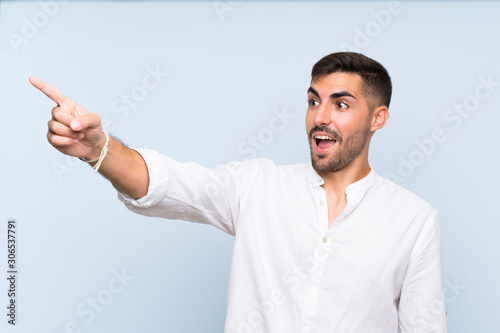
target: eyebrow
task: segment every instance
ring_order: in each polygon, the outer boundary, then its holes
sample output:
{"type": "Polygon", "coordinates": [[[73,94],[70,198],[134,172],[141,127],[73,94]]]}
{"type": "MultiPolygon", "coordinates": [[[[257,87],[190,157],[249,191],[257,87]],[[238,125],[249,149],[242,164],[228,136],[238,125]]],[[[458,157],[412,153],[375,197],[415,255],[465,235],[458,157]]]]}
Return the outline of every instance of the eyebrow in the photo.
{"type": "MultiPolygon", "coordinates": [[[[339,91],[341,92],[337,92],[330,95],[330,99],[336,99],[340,97],[350,97],[355,99],[357,98],[350,93],[346,91],[339,91]]],[[[319,97],[319,94],[314,88],[310,87],[309,86],[308,93],[310,92],[318,97],[319,97]]]]}

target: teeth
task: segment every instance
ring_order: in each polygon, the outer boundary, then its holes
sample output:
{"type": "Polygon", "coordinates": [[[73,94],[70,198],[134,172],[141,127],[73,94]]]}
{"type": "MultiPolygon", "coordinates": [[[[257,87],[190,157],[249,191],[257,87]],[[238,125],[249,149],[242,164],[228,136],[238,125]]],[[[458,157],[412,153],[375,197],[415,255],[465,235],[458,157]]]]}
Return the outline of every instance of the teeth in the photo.
{"type": "Polygon", "coordinates": [[[325,136],[317,136],[314,138],[318,139],[325,140],[333,140],[332,138],[325,136]]]}

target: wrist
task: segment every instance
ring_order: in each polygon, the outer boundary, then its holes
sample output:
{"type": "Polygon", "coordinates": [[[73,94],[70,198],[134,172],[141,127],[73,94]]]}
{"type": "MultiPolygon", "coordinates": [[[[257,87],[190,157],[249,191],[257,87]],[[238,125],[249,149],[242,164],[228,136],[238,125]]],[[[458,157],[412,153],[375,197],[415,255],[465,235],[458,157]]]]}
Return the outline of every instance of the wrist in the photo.
{"type": "Polygon", "coordinates": [[[103,132],[105,136],[105,142],[100,152],[99,157],[96,158],[92,160],[88,160],[81,158],[80,159],[85,162],[87,162],[92,165],[92,166],[95,171],[92,179],[93,182],[95,175],[99,169],[103,161],[106,156],[109,149],[109,141],[110,139],[108,134],[105,130],[103,132]],[[91,164],[94,163],[95,161],[95,164],[91,164]]]}
{"type": "Polygon", "coordinates": [[[107,140],[106,136],[103,131],[102,134],[100,141],[95,146],[91,148],[90,152],[85,157],[81,158],[80,159],[85,162],[94,163],[98,160],[104,147],[106,144],[107,140]]]}

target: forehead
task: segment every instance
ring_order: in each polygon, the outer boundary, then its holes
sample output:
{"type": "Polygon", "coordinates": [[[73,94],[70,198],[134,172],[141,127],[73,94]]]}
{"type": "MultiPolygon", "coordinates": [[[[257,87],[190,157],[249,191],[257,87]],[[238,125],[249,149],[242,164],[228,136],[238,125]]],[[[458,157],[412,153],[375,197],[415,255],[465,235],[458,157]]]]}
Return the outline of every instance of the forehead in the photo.
{"type": "Polygon", "coordinates": [[[363,82],[361,76],[357,74],[347,73],[342,73],[333,73],[320,77],[314,81],[311,82],[311,87],[315,89],[321,95],[329,95],[338,91],[346,91],[352,94],[357,97],[361,97],[362,93],[362,86],[363,82]]]}

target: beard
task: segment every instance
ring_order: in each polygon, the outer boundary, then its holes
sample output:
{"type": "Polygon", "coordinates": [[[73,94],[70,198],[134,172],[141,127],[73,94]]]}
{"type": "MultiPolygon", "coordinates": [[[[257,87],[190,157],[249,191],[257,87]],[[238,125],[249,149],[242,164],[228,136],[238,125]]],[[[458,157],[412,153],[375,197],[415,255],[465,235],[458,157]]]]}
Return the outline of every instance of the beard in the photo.
{"type": "Polygon", "coordinates": [[[314,127],[310,132],[310,138],[309,142],[311,153],[311,159],[313,168],[317,171],[322,172],[335,172],[343,169],[351,164],[361,153],[367,144],[370,124],[369,123],[364,127],[359,129],[348,138],[344,139],[337,133],[327,128],[314,127]],[[339,145],[338,151],[330,158],[325,154],[318,154],[314,153],[314,149],[312,146],[312,135],[317,131],[322,131],[331,135],[336,139],[336,145],[339,145]]]}

